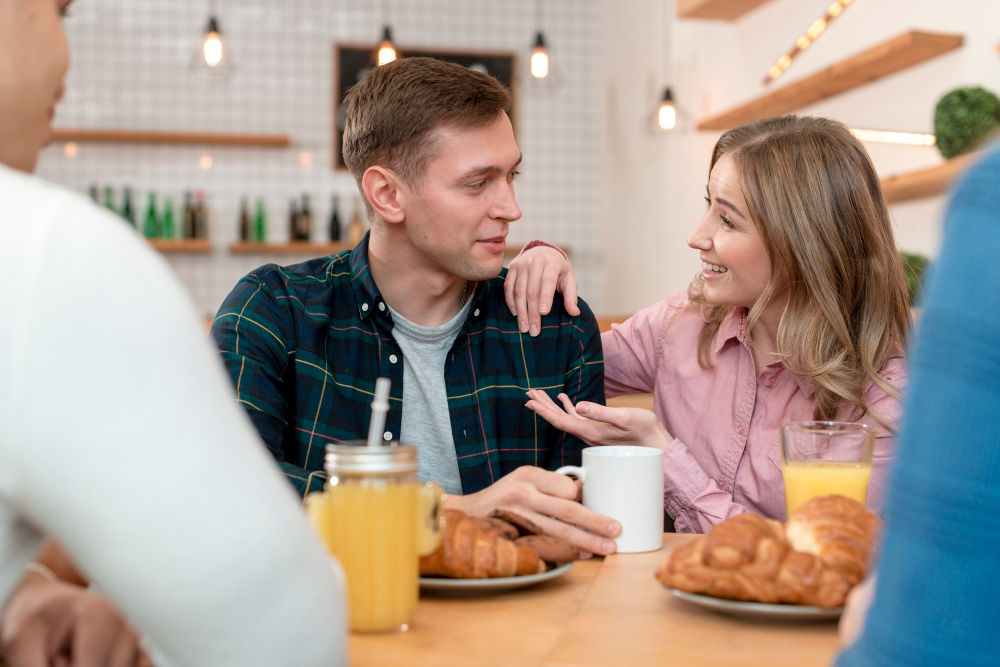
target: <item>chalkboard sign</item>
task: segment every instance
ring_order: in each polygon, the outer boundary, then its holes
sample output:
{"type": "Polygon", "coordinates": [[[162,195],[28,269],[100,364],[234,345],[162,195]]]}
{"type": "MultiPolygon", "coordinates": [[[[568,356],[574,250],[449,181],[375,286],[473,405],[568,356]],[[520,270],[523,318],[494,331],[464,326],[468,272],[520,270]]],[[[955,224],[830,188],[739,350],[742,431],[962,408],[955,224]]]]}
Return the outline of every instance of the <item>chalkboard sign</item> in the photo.
{"type": "MultiPolygon", "coordinates": [[[[336,94],[334,113],[333,152],[335,169],[346,169],[342,154],[342,136],[346,120],[347,104],[344,99],[348,89],[356,83],[376,65],[377,45],[368,46],[360,45],[339,45],[335,50],[334,72],[335,76],[334,87],[336,94]]],[[[489,53],[447,52],[424,49],[403,50],[397,48],[397,54],[401,57],[431,57],[458,64],[495,77],[510,90],[515,99],[510,116],[516,132],[514,113],[516,106],[515,67],[515,56],[511,53],[489,53]]]]}

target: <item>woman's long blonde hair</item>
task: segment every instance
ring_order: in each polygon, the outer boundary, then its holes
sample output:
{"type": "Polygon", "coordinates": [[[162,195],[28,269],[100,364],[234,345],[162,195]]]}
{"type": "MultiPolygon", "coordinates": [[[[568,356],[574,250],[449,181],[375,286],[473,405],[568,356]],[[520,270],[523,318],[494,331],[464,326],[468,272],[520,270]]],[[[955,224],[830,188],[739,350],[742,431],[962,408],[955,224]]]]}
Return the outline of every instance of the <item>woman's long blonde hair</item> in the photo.
{"type": "MultiPolygon", "coordinates": [[[[782,314],[777,335],[777,353],[790,373],[815,380],[815,420],[832,420],[845,403],[855,406],[857,420],[868,414],[883,426],[890,426],[881,415],[874,414],[864,392],[870,381],[898,400],[899,392],[879,375],[891,358],[901,355],[906,343],[910,314],[905,280],[879,178],[864,147],[843,124],[825,118],[786,116],[755,120],[725,133],[713,148],[711,167],[724,155],[732,156],[751,217],[767,250],[772,268],[771,280],[747,316],[745,331],[750,345],[753,326],[778,289],[776,267],[784,265],[790,282],[788,303],[782,314]]],[[[733,308],[709,305],[703,294],[704,278],[697,276],[689,289],[691,302],[701,307],[705,322],[698,345],[699,364],[711,368],[711,341],[733,308]]]]}

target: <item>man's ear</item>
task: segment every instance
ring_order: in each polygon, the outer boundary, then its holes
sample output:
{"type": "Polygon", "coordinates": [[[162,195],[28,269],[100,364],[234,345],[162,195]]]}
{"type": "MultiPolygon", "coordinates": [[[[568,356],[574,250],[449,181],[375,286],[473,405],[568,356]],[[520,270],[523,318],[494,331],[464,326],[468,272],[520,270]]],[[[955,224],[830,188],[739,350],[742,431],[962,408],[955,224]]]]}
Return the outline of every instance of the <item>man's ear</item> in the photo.
{"type": "Polygon", "coordinates": [[[400,189],[406,187],[398,175],[383,166],[372,166],[367,169],[362,179],[362,187],[366,197],[377,215],[388,223],[401,223],[405,217],[400,201],[400,189]]]}

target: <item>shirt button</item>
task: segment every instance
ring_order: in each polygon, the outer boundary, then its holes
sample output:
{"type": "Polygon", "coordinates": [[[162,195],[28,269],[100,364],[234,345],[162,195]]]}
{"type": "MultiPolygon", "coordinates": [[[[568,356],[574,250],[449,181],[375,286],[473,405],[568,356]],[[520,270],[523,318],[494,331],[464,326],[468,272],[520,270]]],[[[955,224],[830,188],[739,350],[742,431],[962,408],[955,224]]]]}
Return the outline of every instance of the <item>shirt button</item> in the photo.
{"type": "Polygon", "coordinates": [[[386,308],[385,303],[383,302],[379,302],[378,306],[380,311],[384,312],[386,308]]]}
{"type": "Polygon", "coordinates": [[[362,305],[362,311],[363,311],[367,312],[369,307],[367,303],[363,304],[362,305]]]}
{"type": "Polygon", "coordinates": [[[738,434],[744,434],[746,430],[744,425],[740,424],[737,429],[738,434]]]}
{"type": "Polygon", "coordinates": [[[390,431],[386,431],[383,436],[384,440],[388,441],[392,440],[392,434],[390,431]]]}
{"type": "Polygon", "coordinates": [[[474,312],[474,316],[479,316],[480,310],[477,308],[474,312]]]}
{"type": "Polygon", "coordinates": [[[772,381],[769,379],[763,379],[762,384],[766,387],[770,388],[772,385],[772,381]]]}
{"type": "Polygon", "coordinates": [[[393,354],[389,356],[389,359],[390,363],[395,364],[397,361],[398,360],[396,355],[393,354]]]}

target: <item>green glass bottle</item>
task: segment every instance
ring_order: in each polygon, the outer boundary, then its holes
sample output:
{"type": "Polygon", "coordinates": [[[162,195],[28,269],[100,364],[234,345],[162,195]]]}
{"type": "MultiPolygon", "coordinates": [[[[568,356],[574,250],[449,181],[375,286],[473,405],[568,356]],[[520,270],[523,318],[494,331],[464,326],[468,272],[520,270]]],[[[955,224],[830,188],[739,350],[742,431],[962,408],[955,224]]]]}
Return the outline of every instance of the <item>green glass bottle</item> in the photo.
{"type": "Polygon", "coordinates": [[[171,197],[167,197],[165,200],[165,205],[161,227],[161,237],[165,239],[173,240],[175,236],[174,222],[171,197]]]}
{"type": "Polygon", "coordinates": [[[265,242],[267,237],[266,222],[266,214],[263,200],[257,200],[256,205],[254,225],[254,241],[261,243],[265,242]]]}
{"type": "Polygon", "coordinates": [[[106,186],[104,193],[104,207],[111,211],[116,211],[116,208],[114,204],[113,190],[110,186],[106,186]]]}
{"type": "Polygon", "coordinates": [[[144,224],[143,233],[146,238],[158,238],[160,234],[160,226],[158,217],[156,211],[156,194],[151,192],[149,195],[149,201],[144,224]]]}
{"type": "Polygon", "coordinates": [[[122,217],[134,228],[136,227],[136,222],[131,200],[131,187],[125,187],[124,192],[124,197],[123,208],[121,212],[122,217]]]}

